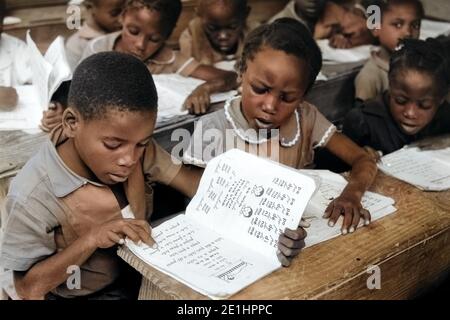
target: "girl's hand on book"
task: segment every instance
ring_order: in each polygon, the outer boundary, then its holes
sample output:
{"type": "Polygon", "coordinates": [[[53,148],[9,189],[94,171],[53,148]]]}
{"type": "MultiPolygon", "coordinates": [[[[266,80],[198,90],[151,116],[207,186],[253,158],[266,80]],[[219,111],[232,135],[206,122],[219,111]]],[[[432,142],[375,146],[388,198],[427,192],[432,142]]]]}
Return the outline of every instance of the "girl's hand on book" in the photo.
{"type": "Polygon", "coordinates": [[[48,110],[43,112],[43,116],[41,120],[41,129],[46,132],[50,131],[62,122],[62,116],[64,111],[64,107],[58,102],[51,102],[48,108],[48,110]]]}
{"type": "Polygon", "coordinates": [[[124,244],[124,239],[127,237],[135,243],[138,244],[141,242],[145,243],[151,247],[153,247],[157,244],[151,236],[151,228],[147,221],[134,219],[116,219],[108,222],[90,230],[89,237],[93,244],[97,248],[109,248],[117,244],[124,244]]]}
{"type": "Polygon", "coordinates": [[[205,114],[210,104],[210,95],[209,91],[205,85],[200,85],[189,95],[184,103],[183,107],[189,111],[189,113],[198,115],[201,114],[205,114]]]}
{"type": "Polygon", "coordinates": [[[305,244],[304,240],[307,234],[303,227],[299,227],[297,230],[286,229],[283,235],[282,233],[279,238],[277,256],[279,260],[284,267],[288,267],[290,264],[293,258],[299,254],[302,248],[304,248],[305,244]]]}
{"type": "Polygon", "coordinates": [[[341,231],[343,235],[354,232],[357,227],[361,217],[364,219],[364,224],[367,225],[370,223],[371,217],[369,211],[363,208],[361,204],[361,198],[351,192],[345,192],[331,202],[326,209],[323,218],[329,219],[328,225],[331,227],[335,226],[337,220],[339,219],[340,215],[344,215],[344,220],[342,226],[341,231]]]}

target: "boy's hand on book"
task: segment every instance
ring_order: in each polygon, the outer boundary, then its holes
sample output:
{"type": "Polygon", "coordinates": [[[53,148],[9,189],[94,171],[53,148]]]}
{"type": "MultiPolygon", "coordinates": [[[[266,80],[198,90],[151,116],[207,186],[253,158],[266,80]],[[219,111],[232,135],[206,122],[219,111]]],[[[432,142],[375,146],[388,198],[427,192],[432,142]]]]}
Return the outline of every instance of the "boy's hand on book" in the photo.
{"type": "Polygon", "coordinates": [[[205,114],[210,104],[210,95],[209,91],[206,86],[200,85],[189,95],[184,103],[183,108],[189,111],[189,113],[198,115],[201,114],[205,114]]]}
{"type": "Polygon", "coordinates": [[[344,215],[344,220],[342,226],[341,231],[343,235],[354,232],[358,226],[361,216],[364,220],[364,224],[367,225],[370,223],[371,217],[369,211],[363,208],[361,204],[361,198],[351,192],[345,192],[331,202],[326,209],[323,218],[329,219],[328,225],[331,227],[335,226],[337,220],[339,219],[340,215],[344,215]]]}
{"type": "Polygon", "coordinates": [[[304,248],[305,244],[304,240],[307,234],[303,227],[300,226],[297,230],[286,229],[284,233],[280,235],[278,243],[278,249],[277,256],[279,260],[284,267],[288,267],[290,264],[293,258],[299,254],[302,248],[304,248]]]}
{"type": "Polygon", "coordinates": [[[62,116],[64,111],[64,107],[58,102],[51,102],[48,108],[48,110],[43,112],[43,116],[41,120],[41,129],[46,132],[50,131],[62,122],[62,116]]]}
{"type": "Polygon", "coordinates": [[[124,244],[124,239],[127,237],[135,243],[138,244],[142,242],[153,248],[156,244],[154,240],[151,236],[151,228],[147,221],[134,219],[118,219],[107,222],[96,228],[91,229],[89,236],[91,240],[96,248],[109,248],[117,244],[124,244]]]}
{"type": "Polygon", "coordinates": [[[0,86],[0,111],[10,111],[14,109],[17,105],[18,101],[18,96],[16,90],[12,87],[4,87],[0,86]]]}

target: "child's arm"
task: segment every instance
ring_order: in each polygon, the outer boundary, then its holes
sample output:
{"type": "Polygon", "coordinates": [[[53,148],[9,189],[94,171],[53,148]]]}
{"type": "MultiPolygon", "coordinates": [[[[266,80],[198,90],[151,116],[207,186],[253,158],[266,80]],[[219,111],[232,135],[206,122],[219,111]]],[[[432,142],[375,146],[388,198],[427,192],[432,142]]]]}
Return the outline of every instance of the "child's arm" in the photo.
{"type": "Polygon", "coordinates": [[[326,146],[327,149],[352,167],[349,182],[339,197],[335,199],[330,203],[325,211],[324,218],[329,218],[329,225],[333,227],[340,215],[344,214],[344,221],[341,229],[343,234],[354,231],[358,224],[361,216],[363,217],[366,225],[370,223],[370,213],[362,207],[361,200],[364,193],[374,181],[377,171],[375,159],[343,134],[335,133],[326,146]]]}
{"type": "Polygon", "coordinates": [[[84,235],[79,238],[66,248],[50,257],[37,263],[25,272],[14,272],[14,281],[16,290],[19,296],[23,299],[44,299],[46,294],[64,282],[71,275],[67,273],[67,268],[72,265],[81,266],[94,252],[98,248],[109,248],[119,243],[122,244],[125,236],[135,242],[142,241],[153,247],[154,241],[151,237],[151,229],[147,222],[143,220],[125,219],[114,220],[92,229],[84,235]]]}
{"type": "Polygon", "coordinates": [[[176,176],[171,182],[169,186],[176,189],[191,199],[194,196],[198,188],[201,177],[203,173],[204,169],[199,167],[183,165],[176,176]]]}
{"type": "Polygon", "coordinates": [[[210,94],[217,92],[224,92],[237,88],[237,74],[234,72],[221,70],[211,66],[201,65],[190,75],[193,77],[207,81],[195,89],[189,96],[184,103],[184,108],[195,114],[205,114],[210,104],[210,94]]]}

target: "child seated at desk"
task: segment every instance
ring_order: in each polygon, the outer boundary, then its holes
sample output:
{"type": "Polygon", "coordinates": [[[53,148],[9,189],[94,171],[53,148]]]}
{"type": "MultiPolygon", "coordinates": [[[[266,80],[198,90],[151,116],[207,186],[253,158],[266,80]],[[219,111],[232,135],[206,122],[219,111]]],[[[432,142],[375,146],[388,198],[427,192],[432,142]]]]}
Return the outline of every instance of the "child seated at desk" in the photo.
{"type": "Polygon", "coordinates": [[[190,21],[189,25],[182,33],[179,40],[180,50],[183,54],[192,57],[199,62],[208,65],[215,65],[216,67],[228,70],[234,70],[235,62],[241,56],[243,42],[245,37],[254,26],[248,26],[247,20],[250,10],[246,0],[200,0],[196,10],[198,16],[190,21]]]}
{"type": "Polygon", "coordinates": [[[29,63],[29,58],[27,46],[22,40],[3,33],[3,21],[6,15],[6,4],[5,0],[0,0],[0,111],[6,111],[10,110],[16,106],[18,101],[17,91],[12,87],[23,85],[31,82],[31,71],[29,63]]]}
{"type": "Polygon", "coordinates": [[[381,11],[381,23],[378,29],[372,31],[374,35],[379,41],[380,47],[371,53],[371,58],[366,63],[355,79],[355,99],[362,101],[375,98],[381,93],[388,89],[388,82],[389,60],[391,55],[402,39],[409,38],[418,39],[420,34],[421,20],[424,15],[424,10],[420,0],[391,0],[381,1],[376,1],[381,11]]]}
{"type": "Polygon", "coordinates": [[[87,17],[81,28],[76,33],[69,37],[66,43],[66,51],[69,64],[73,70],[79,62],[86,47],[89,41],[102,35],[120,30],[121,26],[119,20],[125,0],[84,0],[83,3],[85,5],[87,12],[87,17]]]}
{"type": "Polygon", "coordinates": [[[444,100],[450,89],[450,45],[444,45],[435,39],[430,38],[425,41],[414,39],[404,40],[400,49],[392,54],[389,71],[389,90],[372,100],[367,101],[360,107],[352,109],[345,118],[343,132],[361,146],[368,146],[385,154],[395,151],[417,140],[430,136],[450,133],[450,104],[444,100]]]}
{"type": "Polygon", "coordinates": [[[374,43],[374,39],[367,27],[366,20],[366,7],[371,4],[372,0],[337,0],[333,1],[327,0],[291,0],[284,9],[271,18],[270,23],[279,18],[287,17],[295,19],[305,24],[313,35],[315,39],[329,39],[331,47],[342,48],[350,48],[365,44],[370,44],[374,43]]]}
{"type": "Polygon", "coordinates": [[[343,234],[354,231],[362,217],[367,225],[370,221],[370,213],[361,207],[361,197],[374,180],[377,170],[375,162],[368,154],[349,139],[336,131],[336,127],[332,124],[312,105],[304,100],[305,95],[314,83],[316,77],[322,66],[321,52],[308,30],[302,23],[290,18],[281,18],[270,24],[261,26],[252,31],[246,39],[239,67],[240,76],[242,80],[242,95],[226,102],[224,109],[204,117],[198,121],[190,143],[183,156],[184,162],[202,167],[214,156],[236,147],[256,155],[267,157],[293,168],[304,168],[312,165],[314,149],[324,147],[353,167],[348,184],[340,196],[332,201],[326,210],[324,217],[329,219],[329,225],[333,227],[340,215],[344,215],[344,221],[341,229],[343,234]]]}
{"type": "Polygon", "coordinates": [[[54,129],[51,136],[36,155],[31,158],[11,183],[6,203],[8,218],[5,225],[0,255],[0,266],[15,271],[15,287],[20,297],[28,299],[44,298],[50,291],[56,297],[73,297],[86,296],[99,298],[105,295],[124,297],[114,284],[124,266],[115,253],[115,244],[122,243],[125,236],[136,242],[141,241],[152,244],[150,228],[146,220],[152,209],[151,193],[145,193],[145,182],[156,181],[172,186],[188,196],[193,196],[199,179],[198,173],[173,162],[170,155],[157,145],[152,138],[157,109],[157,92],[150,73],[141,61],[133,56],[112,52],[92,56],[81,63],[75,71],[69,92],[69,107],[64,111],[62,124],[54,129]],[[66,284],[68,266],[81,266],[81,288],[71,290],[66,284]],[[137,220],[122,219],[120,210],[130,204],[137,220]]]}

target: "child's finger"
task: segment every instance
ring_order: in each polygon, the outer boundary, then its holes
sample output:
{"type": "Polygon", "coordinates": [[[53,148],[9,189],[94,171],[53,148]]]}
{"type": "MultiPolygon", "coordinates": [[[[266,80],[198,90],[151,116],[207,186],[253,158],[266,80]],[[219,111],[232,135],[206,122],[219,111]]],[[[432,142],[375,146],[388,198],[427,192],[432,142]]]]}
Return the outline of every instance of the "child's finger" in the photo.
{"type": "Polygon", "coordinates": [[[361,209],[362,216],[364,220],[364,225],[369,225],[371,221],[371,215],[369,211],[363,208],[364,209],[361,209]]]}
{"type": "Polygon", "coordinates": [[[359,223],[361,215],[362,215],[362,210],[364,209],[360,208],[362,209],[358,209],[354,210],[354,213],[351,225],[349,231],[349,233],[353,233],[356,229],[359,223]]]}
{"type": "Polygon", "coordinates": [[[301,249],[296,248],[296,249],[291,248],[287,247],[284,245],[280,243],[278,243],[278,248],[283,255],[288,258],[292,258],[299,254],[301,250],[301,249]]]}
{"type": "Polygon", "coordinates": [[[299,229],[293,230],[286,228],[284,233],[283,235],[293,240],[300,240],[304,239],[307,235],[307,233],[304,229],[300,227],[299,229]]]}
{"type": "Polygon", "coordinates": [[[122,233],[136,244],[141,240],[140,237],[137,232],[136,232],[127,224],[121,228],[121,233],[122,233]]]}
{"type": "Polygon", "coordinates": [[[108,231],[107,235],[108,235],[109,240],[114,243],[120,244],[120,245],[124,243],[124,239],[121,237],[116,233],[112,231],[108,231]]]}
{"type": "Polygon", "coordinates": [[[349,231],[350,226],[353,218],[353,216],[355,213],[353,209],[351,208],[345,208],[344,211],[344,219],[342,224],[341,233],[344,235],[346,235],[349,231]]]}
{"type": "Polygon", "coordinates": [[[341,207],[334,206],[334,207],[331,213],[328,224],[330,227],[334,227],[334,226],[339,218],[341,214],[342,214],[344,209],[341,207]]]}
{"type": "Polygon", "coordinates": [[[299,227],[305,228],[309,228],[310,227],[310,223],[305,220],[302,218],[299,223],[299,227]]]}
{"type": "Polygon", "coordinates": [[[280,250],[277,250],[277,257],[280,262],[283,265],[281,266],[288,267],[290,264],[290,260],[284,255],[283,254],[280,250]]]}

